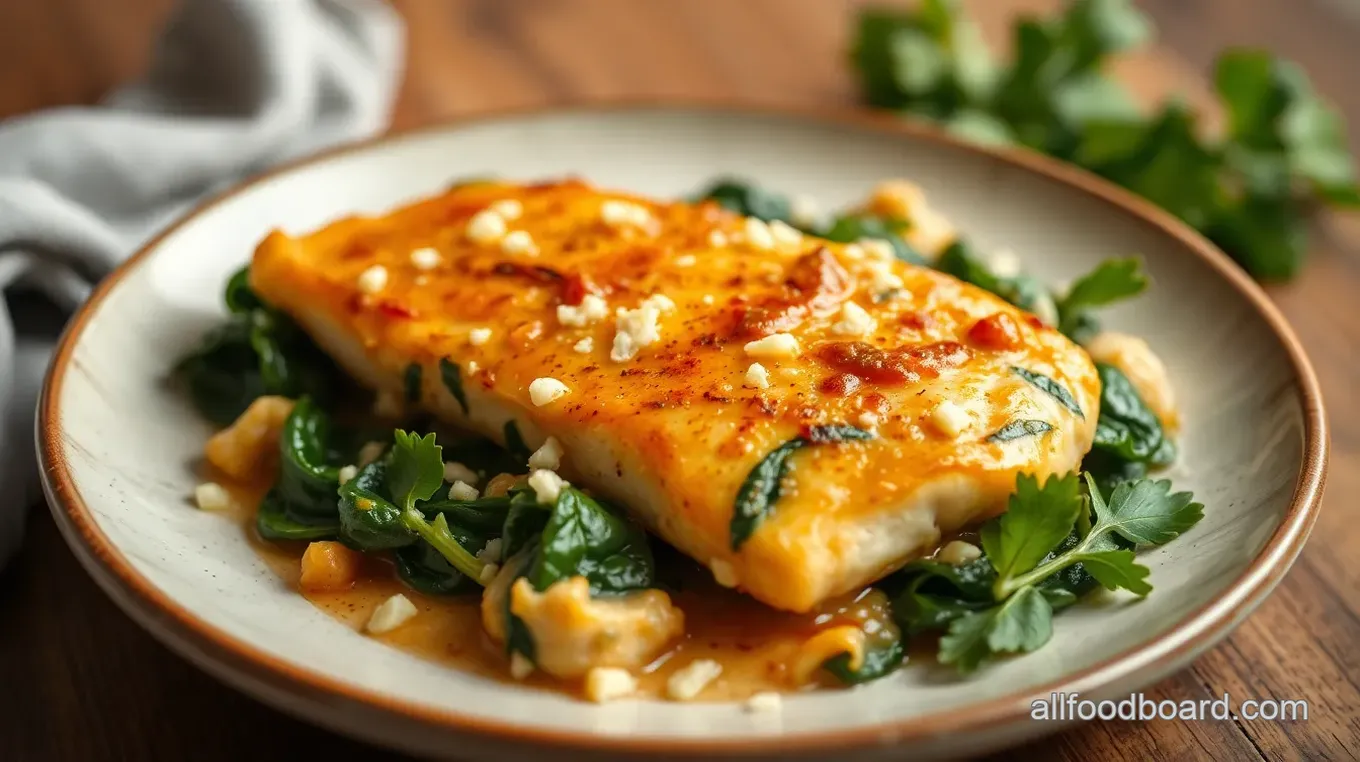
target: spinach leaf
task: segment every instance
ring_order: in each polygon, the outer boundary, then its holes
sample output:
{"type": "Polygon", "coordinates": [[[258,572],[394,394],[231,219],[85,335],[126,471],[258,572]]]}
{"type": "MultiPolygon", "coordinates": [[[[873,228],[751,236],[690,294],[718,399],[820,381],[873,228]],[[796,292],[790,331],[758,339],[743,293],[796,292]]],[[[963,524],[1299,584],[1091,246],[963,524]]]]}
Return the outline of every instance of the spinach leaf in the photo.
{"type": "Polygon", "coordinates": [[[851,667],[850,653],[843,653],[829,659],[822,666],[845,685],[857,685],[879,679],[896,670],[902,663],[905,657],[905,650],[900,637],[886,638],[876,634],[866,637],[866,644],[861,663],[856,670],[851,667]]]}
{"type": "Polygon", "coordinates": [[[1055,399],[1070,411],[1075,413],[1079,418],[1084,418],[1084,414],[1077,402],[1066,388],[1047,376],[1018,366],[1013,366],[1012,371],[1029,383],[1055,399]]]}
{"type": "Polygon", "coordinates": [[[230,425],[259,395],[270,394],[295,397],[306,395],[327,401],[349,388],[349,384],[337,384],[336,379],[344,377],[329,358],[284,314],[265,305],[248,286],[248,268],[236,272],[228,282],[224,295],[230,314],[228,321],[207,334],[198,347],[174,366],[173,375],[183,383],[200,413],[217,425],[230,425]]]}
{"type": "Polygon", "coordinates": [[[1157,465],[1166,465],[1175,459],[1176,451],[1173,443],[1165,437],[1159,420],[1143,400],[1125,374],[1116,367],[1105,363],[1095,363],[1102,386],[1100,414],[1095,434],[1094,448],[1122,460],[1157,465]]]}
{"type": "MultiPolygon", "coordinates": [[[[396,550],[393,556],[399,577],[408,585],[419,592],[434,595],[449,595],[480,590],[478,582],[470,579],[451,564],[428,543],[416,543],[396,550]]],[[[450,531],[462,546],[470,553],[476,553],[486,546],[487,538],[462,532],[455,526],[451,526],[450,531]]]]}
{"type": "Polygon", "coordinates": [[[390,455],[362,467],[356,476],[339,488],[339,518],[343,534],[352,546],[367,552],[405,547],[415,543],[418,535],[403,522],[403,509],[393,502],[388,488],[390,455]]]}
{"type": "Polygon", "coordinates": [[[440,363],[441,378],[444,385],[459,404],[466,415],[469,411],[468,405],[462,382],[460,366],[446,358],[441,358],[440,363]]]}
{"type": "Polygon", "coordinates": [[[1040,420],[1021,419],[1009,423],[987,437],[987,441],[998,443],[1006,442],[1030,436],[1039,436],[1053,429],[1050,423],[1040,420]]]}
{"type": "Polygon", "coordinates": [[[311,515],[332,517],[336,515],[336,490],[339,485],[339,466],[327,462],[327,442],[331,427],[329,417],[307,396],[297,401],[281,428],[279,444],[281,457],[278,481],[275,487],[280,497],[292,510],[311,515]]]}
{"type": "Polygon", "coordinates": [[[266,493],[259,506],[256,517],[256,530],[262,538],[274,541],[316,541],[336,538],[340,531],[340,524],[336,517],[296,511],[279,495],[279,490],[275,488],[266,493]]]}
{"type": "Polygon", "coordinates": [[[869,432],[847,425],[812,426],[807,434],[796,437],[784,443],[768,454],[752,469],[738,491],[730,524],[730,540],[733,550],[738,550],[771,513],[782,492],[782,480],[787,475],[789,458],[798,450],[808,445],[872,439],[873,435],[869,432]]]}
{"type": "Polygon", "coordinates": [[[909,221],[868,214],[849,214],[836,218],[829,229],[819,234],[830,241],[851,243],[866,239],[883,240],[892,246],[896,258],[902,261],[918,265],[926,265],[926,259],[903,238],[902,233],[910,227],[909,221]]]}
{"type": "Polygon", "coordinates": [[[1035,278],[1024,274],[1006,278],[995,275],[985,263],[974,253],[969,245],[957,238],[941,254],[935,264],[936,269],[993,293],[1020,308],[1032,312],[1046,311],[1044,305],[1052,299],[1045,286],[1035,278]]]}
{"type": "Polygon", "coordinates": [[[1090,310],[1140,294],[1148,285],[1147,276],[1142,272],[1140,259],[1132,258],[1104,260],[1095,270],[1076,281],[1064,296],[1056,302],[1060,331],[1077,342],[1086,341],[1099,330],[1099,325],[1090,310]]]}
{"type": "Polygon", "coordinates": [[[499,535],[507,519],[512,499],[508,495],[501,497],[488,497],[470,501],[447,500],[428,502],[420,506],[421,512],[427,515],[438,513],[445,514],[451,525],[467,531],[490,534],[495,537],[499,535]]]}
{"type": "Polygon", "coordinates": [[[533,490],[526,487],[518,487],[511,490],[509,494],[511,500],[502,531],[502,554],[506,559],[516,555],[523,549],[540,541],[542,532],[550,517],[550,511],[538,504],[533,490]]]}
{"type": "Polygon", "coordinates": [[[791,221],[791,203],[786,196],[762,188],[752,183],[732,178],[718,180],[695,196],[694,201],[712,200],[729,210],[745,216],[755,217],[767,222],[777,220],[787,223],[791,221]]]}

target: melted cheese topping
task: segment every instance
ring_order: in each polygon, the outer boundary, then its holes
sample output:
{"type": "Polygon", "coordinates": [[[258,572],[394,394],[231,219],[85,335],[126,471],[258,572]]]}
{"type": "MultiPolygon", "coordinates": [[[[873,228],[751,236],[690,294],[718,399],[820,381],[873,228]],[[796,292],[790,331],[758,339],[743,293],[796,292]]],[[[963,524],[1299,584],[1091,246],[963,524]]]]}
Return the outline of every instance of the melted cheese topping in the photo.
{"type": "Polygon", "coordinates": [[[263,298],[291,314],[359,380],[390,395],[400,394],[408,365],[423,365],[421,405],[444,418],[499,440],[506,422],[514,420],[532,450],[553,434],[570,454],[562,475],[621,503],[649,528],[707,566],[722,560],[739,588],[776,607],[805,612],[831,596],[855,589],[933,548],[940,536],[1001,511],[1017,474],[1072,471],[1092,442],[1099,382],[1088,356],[1060,334],[987,292],[930,269],[885,258],[879,249],[776,233],[713,205],[659,202],[569,182],[532,185],[468,184],[379,218],[349,218],[301,238],[273,232],[256,252],[251,283],[263,298]],[[806,447],[795,455],[774,511],[736,551],[729,530],[736,494],[753,467],[779,445],[819,424],[852,424],[871,419],[877,437],[867,442],[806,447]],[[1086,415],[1081,418],[1010,370],[1014,365],[1048,376],[1069,390],[1086,415]],[[1044,420],[1051,432],[999,442],[987,437],[1018,418],[1044,420]],[[442,358],[461,365],[469,414],[440,382],[442,358]],[[499,245],[509,230],[524,230],[536,245],[533,251],[499,245]],[[749,369],[758,357],[769,385],[748,384],[749,369]],[[596,311],[602,299],[612,314],[602,321],[575,317],[596,311]],[[520,213],[511,223],[495,210],[513,203],[520,213]],[[376,266],[387,273],[379,290],[366,273],[376,266]],[[935,425],[935,410],[950,403],[946,427],[935,425]]]}

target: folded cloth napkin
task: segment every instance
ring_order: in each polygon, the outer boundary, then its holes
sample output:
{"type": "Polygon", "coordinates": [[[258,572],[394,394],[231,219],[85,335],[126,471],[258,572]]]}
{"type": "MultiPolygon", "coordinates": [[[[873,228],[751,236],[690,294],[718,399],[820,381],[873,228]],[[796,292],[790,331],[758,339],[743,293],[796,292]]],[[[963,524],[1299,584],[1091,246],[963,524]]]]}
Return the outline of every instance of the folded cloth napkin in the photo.
{"type": "Polygon", "coordinates": [[[184,0],[165,30],[146,79],[112,94],[98,106],[55,109],[0,122],[0,287],[6,298],[0,301],[0,473],[7,497],[0,505],[0,565],[9,558],[21,540],[25,512],[37,497],[33,434],[36,393],[51,353],[51,337],[27,333],[27,315],[9,312],[17,304],[32,308],[34,299],[20,295],[37,292],[68,313],[88,295],[93,284],[197,199],[275,162],[380,131],[388,119],[403,60],[401,20],[380,0],[184,0]]]}

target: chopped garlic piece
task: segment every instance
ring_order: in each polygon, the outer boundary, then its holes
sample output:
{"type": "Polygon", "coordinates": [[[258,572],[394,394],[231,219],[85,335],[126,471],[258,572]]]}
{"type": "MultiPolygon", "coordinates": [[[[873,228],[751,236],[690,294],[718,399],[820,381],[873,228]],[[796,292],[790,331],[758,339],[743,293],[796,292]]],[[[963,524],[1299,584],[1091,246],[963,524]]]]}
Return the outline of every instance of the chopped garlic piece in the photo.
{"type": "Polygon", "coordinates": [[[374,610],[366,626],[367,631],[373,634],[381,634],[389,632],[398,628],[417,615],[418,611],[414,604],[402,594],[396,594],[387,599],[374,610]]]}
{"type": "Polygon", "coordinates": [[[492,203],[488,207],[489,210],[499,215],[503,220],[510,221],[518,219],[522,215],[523,211],[521,201],[514,199],[503,199],[492,203]]]}
{"type": "Polygon", "coordinates": [[[750,712],[770,712],[779,710],[782,706],[782,697],[779,693],[771,691],[764,691],[751,695],[744,704],[744,708],[750,712]]]}
{"type": "Polygon", "coordinates": [[[610,667],[594,667],[585,676],[584,691],[587,698],[593,702],[602,703],[629,696],[637,691],[638,683],[635,677],[625,669],[610,667]]]}
{"type": "Polygon", "coordinates": [[[559,475],[551,470],[539,469],[533,471],[528,480],[529,487],[533,489],[538,503],[548,505],[554,504],[557,500],[563,487],[567,484],[559,475]]]}
{"type": "Polygon", "coordinates": [[[976,545],[963,541],[955,540],[948,543],[940,549],[934,559],[946,564],[957,566],[971,562],[981,557],[981,550],[976,545]]]}
{"type": "Polygon", "coordinates": [[[561,458],[564,452],[560,442],[554,436],[549,436],[541,447],[536,450],[529,458],[527,464],[532,469],[545,469],[556,471],[560,466],[561,458]]]}
{"type": "Polygon", "coordinates": [[[701,659],[693,662],[684,668],[672,674],[667,682],[667,693],[670,698],[677,701],[688,701],[693,699],[721,674],[722,666],[716,661],[709,659],[701,659]]]}
{"type": "Polygon", "coordinates": [[[447,493],[448,499],[459,501],[472,501],[479,499],[479,492],[477,488],[466,482],[461,480],[454,481],[447,493]]]}
{"type": "Polygon", "coordinates": [[[746,343],[743,348],[748,356],[760,358],[783,359],[797,357],[801,351],[798,341],[795,337],[787,333],[775,333],[757,340],[746,343]]]}
{"type": "Polygon", "coordinates": [[[233,503],[232,498],[225,488],[215,483],[209,482],[198,485],[195,489],[195,500],[200,510],[213,511],[218,511],[230,509],[233,503]]]}
{"type": "Polygon", "coordinates": [[[510,670],[512,677],[516,680],[522,680],[528,677],[535,669],[533,662],[518,652],[511,654],[510,665],[510,670]]]}
{"type": "Polygon", "coordinates": [[[346,483],[356,477],[359,469],[354,465],[346,465],[339,470],[338,477],[341,484],[346,483]]]}
{"type": "Polygon", "coordinates": [[[529,386],[529,393],[531,401],[537,408],[550,404],[560,398],[569,394],[570,390],[565,384],[555,378],[547,377],[540,377],[531,382],[529,386]]]}

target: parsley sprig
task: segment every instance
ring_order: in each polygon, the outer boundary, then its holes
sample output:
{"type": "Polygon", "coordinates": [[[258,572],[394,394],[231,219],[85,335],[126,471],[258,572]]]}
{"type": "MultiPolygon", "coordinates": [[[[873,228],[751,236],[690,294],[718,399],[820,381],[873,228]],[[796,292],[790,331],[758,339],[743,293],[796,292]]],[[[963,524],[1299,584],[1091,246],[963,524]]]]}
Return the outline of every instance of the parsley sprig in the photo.
{"type": "Polygon", "coordinates": [[[936,122],[961,137],[985,144],[1024,146],[1082,166],[1149,199],[1204,233],[1259,279],[1287,279],[1299,271],[1306,248],[1306,220],[1311,211],[1323,206],[1360,207],[1355,164],[1347,145],[1345,125],[1337,110],[1316,94],[1302,69],[1258,49],[1229,49],[1217,60],[1214,85],[1229,120],[1223,135],[1206,138],[1188,107],[1175,99],[1145,115],[1125,88],[1103,71],[1111,56],[1147,42],[1154,32],[1147,18],[1128,0],[1071,0],[1064,12],[1047,18],[1023,18],[1014,26],[1014,57],[1007,66],[995,62],[957,0],[923,0],[916,9],[870,8],[861,12],[851,56],[867,103],[936,122]]]}
{"type": "Polygon", "coordinates": [[[1052,638],[1052,614],[1095,586],[1144,596],[1152,590],[1148,568],[1136,561],[1135,550],[1162,544],[1187,531],[1201,519],[1203,507],[1186,492],[1172,493],[1169,481],[1145,479],[1118,483],[1106,500],[1089,472],[1082,481],[1076,473],[1050,477],[1041,484],[1033,475],[1020,475],[1006,513],[984,525],[979,534],[985,556],[964,567],[950,568],[931,560],[908,565],[896,582],[895,614],[906,633],[942,630],[938,659],[968,673],[996,654],[1034,651],[1052,638]]]}

